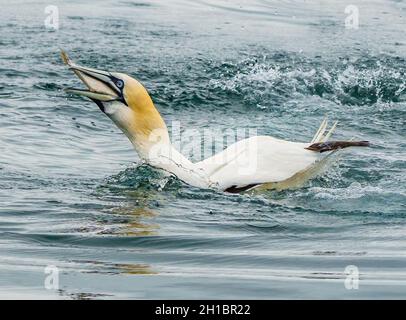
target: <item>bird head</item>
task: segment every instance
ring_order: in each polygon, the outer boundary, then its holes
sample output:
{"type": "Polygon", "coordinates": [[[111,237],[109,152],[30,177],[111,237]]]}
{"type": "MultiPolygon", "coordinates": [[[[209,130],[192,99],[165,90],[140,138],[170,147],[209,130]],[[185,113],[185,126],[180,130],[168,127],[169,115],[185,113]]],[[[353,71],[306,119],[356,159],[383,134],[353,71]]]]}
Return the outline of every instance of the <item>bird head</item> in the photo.
{"type": "Polygon", "coordinates": [[[166,126],[147,91],[141,83],[135,79],[123,73],[111,72],[80,66],[72,62],[64,51],[61,52],[62,59],[87,87],[88,89],[79,89],[69,88],[64,90],[70,93],[83,96],[95,102],[102,112],[108,116],[127,136],[139,152],[147,151],[141,149],[146,147],[159,141],[169,141],[169,138],[166,126]]]}

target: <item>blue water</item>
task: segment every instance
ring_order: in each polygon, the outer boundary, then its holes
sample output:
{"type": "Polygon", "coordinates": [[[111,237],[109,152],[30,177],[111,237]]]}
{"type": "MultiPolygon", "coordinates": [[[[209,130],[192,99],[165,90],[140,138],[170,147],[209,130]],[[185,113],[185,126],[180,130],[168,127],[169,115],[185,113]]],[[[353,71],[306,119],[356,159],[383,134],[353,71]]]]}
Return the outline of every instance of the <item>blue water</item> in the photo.
{"type": "Polygon", "coordinates": [[[352,1],[359,9],[359,29],[345,29],[345,5],[342,1],[256,0],[87,1],[52,1],[59,8],[60,26],[57,31],[44,28],[46,1],[2,1],[0,8],[0,298],[114,299],[121,298],[294,298],[406,298],[406,73],[406,4],[399,0],[352,1]],[[259,133],[295,141],[309,141],[325,116],[340,121],[334,138],[370,140],[374,148],[346,150],[326,173],[297,190],[256,194],[229,195],[190,187],[140,164],[138,157],[125,137],[90,101],[67,95],[62,89],[67,86],[78,86],[79,80],[60,63],[59,48],[64,48],[75,61],[86,66],[128,73],[144,83],[168,124],[179,120],[182,129],[255,128],[259,133]],[[59,290],[46,289],[44,268],[51,264],[59,268],[59,290]],[[347,265],[357,266],[360,275],[359,288],[350,290],[345,287],[347,265]]]}

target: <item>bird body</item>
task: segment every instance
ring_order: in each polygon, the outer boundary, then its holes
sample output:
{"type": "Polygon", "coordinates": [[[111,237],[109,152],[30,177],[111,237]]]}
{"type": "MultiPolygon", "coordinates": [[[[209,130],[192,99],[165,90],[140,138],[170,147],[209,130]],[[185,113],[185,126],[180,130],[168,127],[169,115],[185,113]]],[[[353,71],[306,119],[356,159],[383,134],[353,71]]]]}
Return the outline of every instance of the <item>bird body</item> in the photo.
{"type": "Polygon", "coordinates": [[[90,90],[74,89],[67,89],[68,92],[88,97],[97,104],[102,111],[121,129],[131,142],[142,160],[146,163],[174,175],[189,185],[202,188],[209,188],[232,193],[237,193],[254,189],[258,190],[271,189],[286,189],[302,185],[306,181],[318,174],[332,154],[342,148],[353,146],[369,146],[367,141],[328,141],[336,127],[336,122],[327,133],[327,120],[323,121],[312,140],[307,143],[293,142],[279,139],[269,136],[254,136],[237,142],[211,157],[199,162],[194,163],[179,152],[171,143],[166,125],[145,88],[136,80],[125,74],[108,72],[76,65],[62,51],[62,59],[76,74],[90,90]]]}
{"type": "Polygon", "coordinates": [[[309,167],[321,158],[317,152],[309,152],[304,148],[309,144],[281,140],[268,136],[255,136],[237,142],[232,145],[223,151],[196,164],[204,170],[214,184],[221,190],[226,190],[231,187],[240,188],[251,185],[257,186],[269,182],[276,182],[283,181],[291,177],[296,173],[309,167]]]}

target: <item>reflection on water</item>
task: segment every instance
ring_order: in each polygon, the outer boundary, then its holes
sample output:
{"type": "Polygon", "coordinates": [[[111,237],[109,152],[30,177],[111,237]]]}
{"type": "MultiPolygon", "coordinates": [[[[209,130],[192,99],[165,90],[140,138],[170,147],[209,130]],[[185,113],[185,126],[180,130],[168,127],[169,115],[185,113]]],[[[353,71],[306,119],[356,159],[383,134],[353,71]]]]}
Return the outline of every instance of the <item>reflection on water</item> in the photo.
{"type": "Polygon", "coordinates": [[[158,272],[154,271],[153,270],[150,266],[138,264],[120,264],[115,266],[121,273],[133,275],[149,275],[158,274],[158,272]]]}
{"type": "Polygon", "coordinates": [[[83,273],[106,274],[119,274],[124,273],[122,274],[145,275],[151,275],[159,273],[154,270],[150,265],[144,264],[131,263],[125,264],[121,263],[115,263],[100,261],[78,260],[74,260],[70,262],[80,265],[82,269],[81,272],[83,273]]]}
{"type": "Polygon", "coordinates": [[[153,220],[158,214],[150,209],[146,208],[139,207],[135,208],[125,207],[118,207],[108,210],[113,214],[121,215],[127,219],[123,226],[113,233],[111,234],[117,234],[131,236],[151,236],[158,235],[158,231],[160,227],[158,224],[147,222],[149,220],[153,220]]]}

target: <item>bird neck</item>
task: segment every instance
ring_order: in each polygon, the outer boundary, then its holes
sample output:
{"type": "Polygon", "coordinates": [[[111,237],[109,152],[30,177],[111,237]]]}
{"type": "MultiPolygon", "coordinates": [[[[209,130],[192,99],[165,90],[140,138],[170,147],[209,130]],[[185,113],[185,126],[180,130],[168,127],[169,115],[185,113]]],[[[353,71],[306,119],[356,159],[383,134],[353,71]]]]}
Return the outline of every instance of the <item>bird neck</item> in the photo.
{"type": "Polygon", "coordinates": [[[150,99],[145,105],[139,106],[141,105],[132,106],[128,109],[127,107],[116,113],[112,117],[112,119],[128,138],[141,158],[146,161],[149,159],[151,150],[156,144],[170,144],[170,140],[168,130],[164,121],[158,111],[150,99]]]}
{"type": "Polygon", "coordinates": [[[145,110],[142,114],[135,114],[134,124],[126,134],[130,140],[141,159],[146,163],[154,167],[161,169],[174,175],[181,180],[190,185],[203,188],[208,187],[210,184],[203,170],[196,167],[196,165],[178,151],[171,143],[166,125],[159,113],[155,108],[146,118],[145,110]]]}
{"type": "Polygon", "coordinates": [[[195,186],[204,188],[209,186],[208,180],[206,175],[202,169],[198,169],[197,166],[179,152],[171,143],[167,127],[163,119],[149,97],[145,95],[143,99],[138,99],[136,104],[131,104],[131,108],[125,109],[120,113],[113,117],[113,121],[118,125],[130,140],[141,159],[146,163],[154,167],[161,169],[174,175],[181,180],[188,184],[195,186]]]}
{"type": "Polygon", "coordinates": [[[170,143],[156,143],[149,151],[149,157],[144,161],[152,166],[161,169],[174,175],[179,179],[188,184],[197,187],[204,188],[208,188],[211,184],[204,170],[196,165],[183,155],[170,143]]]}

